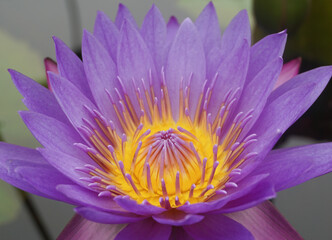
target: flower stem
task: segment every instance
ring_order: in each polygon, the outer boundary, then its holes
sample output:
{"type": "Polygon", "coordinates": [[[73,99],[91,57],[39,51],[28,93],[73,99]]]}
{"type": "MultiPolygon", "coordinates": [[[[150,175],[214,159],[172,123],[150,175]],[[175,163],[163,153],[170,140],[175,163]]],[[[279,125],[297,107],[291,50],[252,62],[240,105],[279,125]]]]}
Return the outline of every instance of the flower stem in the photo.
{"type": "Polygon", "coordinates": [[[41,217],[36,208],[32,200],[28,194],[28,193],[25,192],[19,189],[17,189],[21,198],[23,201],[26,208],[27,208],[30,215],[34,223],[37,228],[39,233],[42,237],[45,240],[50,240],[51,238],[49,233],[46,228],[45,224],[42,222],[41,217]]]}

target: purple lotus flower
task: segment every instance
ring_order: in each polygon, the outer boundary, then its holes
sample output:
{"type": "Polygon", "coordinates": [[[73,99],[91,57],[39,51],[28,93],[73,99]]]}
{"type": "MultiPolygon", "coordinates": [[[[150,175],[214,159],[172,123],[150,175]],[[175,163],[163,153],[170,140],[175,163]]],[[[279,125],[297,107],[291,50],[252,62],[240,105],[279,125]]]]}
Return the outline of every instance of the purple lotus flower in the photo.
{"type": "Polygon", "coordinates": [[[166,24],[159,10],[154,5],[147,14],[140,29],[127,9],[121,4],[114,24],[100,11],[97,16],[94,33],[84,32],[82,46],[83,62],[59,39],[54,37],[58,68],[50,61],[48,76],[52,92],[14,70],[9,71],[29,110],[20,113],[24,122],[43,147],[36,150],[4,143],[0,144],[0,178],[30,193],[76,205],[75,211],[78,213],[59,238],[108,239],[112,236],[118,239],[278,239],[299,239],[300,237],[267,200],[275,197],[277,192],[328,172],[332,170],[332,144],[328,143],[270,151],[285,130],[305,112],[323,90],[332,74],[332,67],[322,67],[296,76],[275,86],[283,65],[282,56],[286,40],[286,31],[270,35],[252,46],[247,11],[241,11],[231,22],[221,37],[214,5],[209,3],[194,24],[188,17],[179,25],[174,17],[166,24]]]}

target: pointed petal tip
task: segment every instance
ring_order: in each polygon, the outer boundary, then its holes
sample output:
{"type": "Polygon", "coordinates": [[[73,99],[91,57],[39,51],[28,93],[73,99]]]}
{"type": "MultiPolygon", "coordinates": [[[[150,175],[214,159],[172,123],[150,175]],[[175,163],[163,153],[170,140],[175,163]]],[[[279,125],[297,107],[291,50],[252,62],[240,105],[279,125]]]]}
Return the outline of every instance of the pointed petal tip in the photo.
{"type": "Polygon", "coordinates": [[[60,41],[62,42],[62,40],[56,36],[54,36],[56,35],[52,36],[52,38],[55,44],[56,43],[60,41]]]}
{"type": "Polygon", "coordinates": [[[99,16],[102,16],[107,15],[101,10],[97,10],[97,14],[95,15],[99,16]]]}
{"type": "Polygon", "coordinates": [[[150,10],[154,9],[158,9],[155,3],[152,3],[152,5],[150,9],[150,10]]]}
{"type": "Polygon", "coordinates": [[[11,68],[7,69],[8,73],[9,73],[11,78],[15,85],[17,84],[17,80],[16,75],[19,74],[18,72],[13,69],[9,69],[11,68]]]}
{"type": "Polygon", "coordinates": [[[125,8],[127,8],[123,3],[119,3],[118,6],[118,10],[125,8]]]}
{"type": "Polygon", "coordinates": [[[213,1],[208,1],[210,2],[206,5],[209,6],[214,7],[214,5],[213,1]]]}
{"type": "Polygon", "coordinates": [[[24,110],[19,110],[18,113],[24,122],[25,122],[24,119],[26,119],[26,116],[27,118],[30,113],[30,111],[24,110]]]}
{"type": "Polygon", "coordinates": [[[178,20],[173,14],[169,19],[168,23],[173,22],[178,23],[178,20]]]}
{"type": "Polygon", "coordinates": [[[93,36],[88,30],[84,28],[83,30],[82,39],[82,45],[83,43],[83,42],[89,38],[93,37],[93,36]]]}
{"type": "Polygon", "coordinates": [[[231,22],[234,21],[236,20],[234,19],[239,19],[246,20],[246,23],[247,21],[250,25],[249,17],[247,9],[243,9],[241,10],[235,15],[231,21],[231,22]]]}
{"type": "Polygon", "coordinates": [[[52,37],[55,47],[56,55],[58,50],[59,51],[61,48],[62,47],[67,47],[69,48],[63,40],[56,36],[52,36],[52,37]]]}
{"type": "Polygon", "coordinates": [[[215,11],[215,7],[213,1],[209,1],[204,8],[203,11],[208,9],[214,11],[215,11]]]}
{"type": "Polygon", "coordinates": [[[192,20],[188,17],[186,18],[185,18],[182,24],[187,23],[193,24],[192,20]]]}
{"type": "Polygon", "coordinates": [[[44,63],[48,63],[53,62],[51,63],[56,63],[52,58],[48,57],[47,57],[45,58],[44,59],[44,63]]]}
{"type": "Polygon", "coordinates": [[[58,73],[58,70],[56,61],[55,61],[49,57],[46,57],[44,60],[44,64],[46,72],[50,71],[56,73],[58,73]]]}
{"type": "Polygon", "coordinates": [[[239,13],[243,14],[244,16],[248,16],[248,10],[246,9],[242,9],[239,13]]]}
{"type": "Polygon", "coordinates": [[[160,10],[155,3],[153,3],[148,13],[149,15],[150,12],[154,14],[161,15],[162,15],[160,10]]]}
{"type": "Polygon", "coordinates": [[[96,23],[100,21],[104,16],[105,15],[106,15],[103,11],[99,10],[98,9],[96,14],[95,21],[95,26],[96,24],[96,23]]]}
{"type": "Polygon", "coordinates": [[[14,82],[16,82],[16,75],[20,75],[22,74],[17,71],[13,69],[9,68],[7,70],[11,77],[14,82]]]}
{"type": "Polygon", "coordinates": [[[94,28],[96,28],[96,25],[99,24],[100,24],[105,21],[110,21],[109,16],[107,14],[100,10],[97,10],[95,21],[95,23],[93,24],[95,24],[94,28]]]}

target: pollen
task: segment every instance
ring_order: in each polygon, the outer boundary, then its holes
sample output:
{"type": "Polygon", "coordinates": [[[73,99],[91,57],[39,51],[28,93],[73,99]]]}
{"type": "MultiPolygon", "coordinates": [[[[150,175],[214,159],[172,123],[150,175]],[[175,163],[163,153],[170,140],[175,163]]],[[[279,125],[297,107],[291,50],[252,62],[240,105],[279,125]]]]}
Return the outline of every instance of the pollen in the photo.
{"type": "MultiPolygon", "coordinates": [[[[137,88],[133,80],[136,96],[136,100],[140,108],[139,112],[135,111],[132,98],[127,95],[125,89],[122,89],[123,95],[117,90],[120,101],[116,103],[108,92],[110,103],[122,128],[122,134],[112,121],[105,118],[98,110],[84,107],[94,121],[82,120],[86,124],[78,129],[89,142],[88,146],[81,143],[74,144],[87,154],[97,165],[87,165],[76,170],[83,172],[87,176],[80,178],[94,191],[101,197],[128,196],[139,203],[146,202],[164,208],[176,208],[183,205],[207,201],[212,198],[226,196],[229,189],[238,187],[236,180],[241,174],[241,164],[249,158],[253,157],[254,153],[246,151],[249,145],[256,141],[256,135],[252,134],[244,138],[241,134],[248,121],[252,118],[251,113],[234,113],[232,106],[236,100],[235,96],[237,89],[229,91],[216,116],[212,120],[212,115],[206,111],[209,104],[213,82],[207,87],[206,81],[200,95],[198,104],[195,109],[189,109],[190,81],[186,81],[187,85],[181,80],[179,92],[179,119],[173,120],[172,109],[163,71],[162,69],[159,99],[157,98],[152,83],[142,89],[137,88]]],[[[122,79],[118,78],[121,84],[122,79]]]]}

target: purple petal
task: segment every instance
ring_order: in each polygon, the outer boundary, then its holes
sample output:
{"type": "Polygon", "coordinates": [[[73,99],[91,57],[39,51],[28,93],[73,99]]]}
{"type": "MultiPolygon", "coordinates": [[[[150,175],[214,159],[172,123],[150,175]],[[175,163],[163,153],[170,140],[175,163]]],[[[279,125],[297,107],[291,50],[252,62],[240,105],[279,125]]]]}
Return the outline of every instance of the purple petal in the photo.
{"type": "Polygon", "coordinates": [[[171,102],[173,117],[177,121],[179,114],[178,108],[179,104],[179,91],[181,78],[183,78],[184,89],[190,83],[190,97],[189,108],[191,116],[194,116],[199,96],[202,90],[202,87],[206,77],[205,58],[203,47],[198,35],[196,28],[188,17],[181,25],[169,52],[166,68],[166,80],[171,102]],[[192,79],[190,81],[191,75],[192,79]]]}
{"type": "Polygon", "coordinates": [[[65,123],[69,123],[67,118],[61,109],[54,96],[50,91],[33,80],[27,77],[20,73],[10,69],[9,72],[10,73],[15,85],[24,98],[23,101],[27,108],[35,112],[41,113],[46,115],[57,119],[65,123]]]}
{"type": "Polygon", "coordinates": [[[74,182],[83,187],[88,188],[87,184],[79,179],[83,176],[80,172],[76,171],[77,167],[82,167],[86,164],[96,165],[95,164],[91,159],[89,162],[85,161],[80,158],[72,156],[60,151],[56,151],[51,149],[38,149],[39,151],[42,155],[49,163],[51,165],[74,182]]]}
{"type": "Polygon", "coordinates": [[[215,213],[227,213],[239,211],[252,207],[260,203],[265,201],[276,197],[276,192],[273,185],[268,179],[263,179],[265,180],[256,185],[256,187],[251,191],[247,194],[241,197],[229,202],[219,210],[214,212],[215,213]]]}
{"type": "Polygon", "coordinates": [[[38,195],[42,196],[47,197],[46,195],[41,193],[24,180],[22,178],[19,174],[15,172],[15,168],[20,165],[16,163],[23,163],[33,165],[43,165],[47,164],[47,163],[37,150],[19,146],[14,145],[2,142],[0,142],[0,179],[7,182],[16,187],[28,192],[38,195]]]}
{"type": "Polygon", "coordinates": [[[255,239],[287,239],[298,240],[302,239],[302,238],[280,213],[277,210],[269,201],[267,201],[257,206],[243,211],[227,214],[227,216],[238,222],[248,229],[251,232],[255,239]]]}
{"type": "MultiPolygon", "coordinates": [[[[242,89],[245,79],[249,61],[249,46],[247,41],[243,40],[242,45],[237,49],[231,52],[229,56],[222,62],[217,71],[218,73],[218,77],[215,83],[212,87],[212,93],[209,105],[208,106],[208,112],[212,114],[212,120],[217,115],[221,105],[225,99],[225,97],[230,90],[235,91],[240,87],[242,91],[242,89]],[[232,79],[230,82],[230,78],[232,79]]],[[[238,95],[241,93],[239,91],[238,95]]]]}
{"type": "MultiPolygon", "coordinates": [[[[279,56],[278,58],[268,64],[255,76],[253,80],[248,83],[244,88],[242,93],[237,112],[242,112],[246,113],[253,109],[251,122],[246,126],[246,129],[250,129],[261,113],[277,79],[282,67],[283,61],[279,56]]],[[[247,131],[242,130],[242,134],[245,135],[247,131]]]]}
{"type": "Polygon", "coordinates": [[[183,226],[184,230],[196,240],[207,240],[205,239],[214,240],[224,239],[231,240],[246,240],[255,239],[252,235],[247,229],[237,222],[228,217],[224,215],[220,214],[221,215],[212,215],[206,216],[204,220],[198,223],[191,225],[183,226]]]}
{"type": "Polygon", "coordinates": [[[68,185],[59,185],[57,186],[57,190],[63,194],[77,203],[77,205],[88,206],[97,208],[103,211],[106,211],[114,213],[125,212],[125,210],[118,206],[111,198],[107,197],[98,197],[98,193],[96,192],[91,191],[76,185],[70,185],[66,184],[68,185]]]}
{"type": "Polygon", "coordinates": [[[148,87],[150,86],[150,77],[152,77],[154,90],[157,98],[159,98],[160,92],[160,82],[157,80],[155,67],[150,53],[145,43],[140,34],[129,21],[124,21],[120,33],[120,39],[119,41],[117,61],[118,67],[118,72],[123,82],[126,94],[130,97],[133,104],[136,110],[140,110],[137,100],[135,91],[137,90],[133,86],[133,82],[134,80],[136,85],[141,91],[145,90],[141,80],[143,79],[145,86],[148,87]]]}
{"type": "Polygon", "coordinates": [[[60,240],[89,240],[93,239],[104,240],[114,239],[118,232],[122,230],[126,226],[122,224],[112,224],[112,225],[93,222],[86,219],[77,214],[75,215],[66,226],[64,230],[60,234],[57,239],[60,240]]]}
{"type": "Polygon", "coordinates": [[[54,199],[53,197],[48,195],[45,193],[39,191],[35,188],[22,177],[21,174],[17,173],[16,170],[18,167],[25,166],[43,166],[46,164],[38,164],[29,162],[22,160],[17,160],[13,159],[15,160],[9,160],[4,163],[0,163],[0,179],[24,191],[43,197],[47,198],[54,199]]]}
{"type": "Polygon", "coordinates": [[[177,18],[173,16],[171,16],[167,24],[167,42],[166,40],[167,46],[171,44],[173,41],[179,28],[179,24],[177,18]]]}
{"type": "Polygon", "coordinates": [[[222,54],[221,58],[224,59],[235,49],[237,49],[241,46],[242,46],[244,39],[248,44],[250,47],[251,43],[251,37],[250,24],[247,11],[246,10],[242,10],[235,16],[227,27],[225,31],[222,36],[221,45],[221,50],[222,54]]]}
{"type": "Polygon", "coordinates": [[[186,240],[194,240],[194,238],[193,238],[181,227],[174,227],[173,225],[171,235],[169,239],[170,240],[179,240],[177,239],[186,240]]]}
{"type": "Polygon", "coordinates": [[[267,99],[270,94],[275,83],[277,79],[282,67],[283,61],[279,56],[278,58],[268,64],[255,76],[253,80],[246,85],[243,91],[241,96],[241,100],[238,107],[240,111],[247,112],[251,109],[255,109],[255,115],[260,115],[260,111],[257,112],[256,108],[262,109],[264,106],[267,99]]]}
{"type": "Polygon", "coordinates": [[[166,38],[167,34],[166,24],[162,15],[158,8],[154,5],[152,5],[143,22],[141,30],[141,34],[147,46],[150,51],[156,67],[157,71],[160,71],[164,63],[166,38]]]}
{"type": "Polygon", "coordinates": [[[47,164],[47,163],[37,150],[25,147],[7,143],[3,142],[0,142],[0,164],[2,164],[7,160],[15,159],[18,160],[22,160],[33,163],[40,164],[47,164]]]}
{"type": "Polygon", "coordinates": [[[117,196],[119,197],[115,197],[114,200],[118,205],[130,212],[140,215],[154,215],[159,214],[165,211],[166,211],[166,209],[149,204],[144,202],[140,204],[136,202],[137,201],[131,199],[127,196],[117,196]]]}
{"type": "Polygon", "coordinates": [[[98,11],[94,27],[94,31],[93,34],[104,47],[108,52],[112,58],[113,61],[116,62],[117,54],[117,48],[119,36],[119,31],[115,24],[102,12],[98,11]]]}
{"type": "Polygon", "coordinates": [[[260,144],[255,145],[254,151],[259,152],[263,149],[273,148],[272,147],[278,139],[274,137],[282,133],[302,115],[312,104],[320,94],[322,92],[331,76],[332,72],[332,67],[321,67],[302,74],[298,75],[275,90],[269,97],[260,117],[254,126],[251,131],[257,135],[260,144]]]}
{"type": "Polygon", "coordinates": [[[279,33],[270,35],[267,36],[258,42],[251,48],[250,57],[250,62],[247,77],[247,82],[250,82],[255,76],[258,73],[271,61],[275,60],[277,58],[282,56],[286,42],[287,36],[286,31],[284,31],[279,33]]]}
{"type": "Polygon", "coordinates": [[[214,6],[212,1],[207,4],[207,5],[198,17],[195,23],[203,44],[205,53],[208,54],[211,50],[212,49],[221,47],[221,34],[218,17],[214,6]]]}
{"type": "Polygon", "coordinates": [[[79,89],[86,97],[91,99],[91,92],[88,86],[83,66],[82,62],[75,53],[71,51],[71,50],[63,41],[56,37],[53,38],[55,44],[56,56],[58,65],[58,69],[62,77],[67,79],[79,89]]]}
{"type": "Polygon", "coordinates": [[[54,168],[49,165],[30,165],[22,164],[15,168],[15,172],[21,175],[22,179],[23,179],[37,190],[51,198],[59,201],[63,201],[68,203],[73,204],[74,202],[66,197],[55,189],[58,184],[73,184],[69,179],[59,172],[54,168]]]}
{"type": "MultiPolygon", "coordinates": [[[[232,190],[232,189],[228,190],[228,194],[227,195],[220,198],[212,199],[208,202],[204,202],[188,205],[184,205],[179,207],[178,209],[187,213],[194,214],[202,213],[219,210],[220,209],[222,210],[225,205],[230,202],[240,198],[248,194],[256,189],[260,184],[263,180],[267,178],[268,174],[262,174],[256,176],[248,177],[241,182],[238,183],[238,187],[232,190]]],[[[269,191],[268,194],[269,196],[269,191]]]]}
{"type": "Polygon", "coordinates": [[[170,225],[174,226],[178,226],[189,225],[196,223],[204,219],[204,216],[200,215],[188,214],[181,211],[173,210],[169,211],[167,211],[162,213],[158,215],[152,216],[153,219],[158,222],[162,224],[170,225]]]}
{"type": "Polygon", "coordinates": [[[150,218],[145,220],[135,223],[128,224],[125,228],[121,230],[119,234],[116,236],[115,240],[125,240],[129,239],[142,240],[168,240],[172,230],[172,227],[168,225],[163,225],[156,222],[150,218]]]}
{"type": "Polygon", "coordinates": [[[300,66],[302,61],[301,58],[298,58],[284,64],[282,70],[278,79],[276,83],[275,84],[274,89],[275,89],[295,76],[299,73],[300,66]]]}
{"type": "Polygon", "coordinates": [[[97,109],[93,103],[85,96],[71,83],[66,79],[60,77],[52,73],[49,73],[50,80],[51,84],[54,94],[62,109],[65,113],[68,118],[75,128],[80,127],[84,125],[83,118],[87,119],[97,130],[97,127],[94,120],[88,112],[85,107],[85,106],[93,110],[97,109]]]}
{"type": "Polygon", "coordinates": [[[38,113],[30,112],[19,112],[24,122],[31,132],[40,143],[46,148],[65,153],[69,155],[75,156],[81,159],[88,160],[89,158],[85,153],[72,144],[77,143],[84,141],[82,139],[73,128],[55,119],[38,113]]]}
{"type": "Polygon", "coordinates": [[[118,7],[118,10],[117,15],[115,20],[115,24],[119,30],[120,28],[121,30],[122,24],[123,24],[125,20],[129,21],[137,30],[138,28],[137,24],[134,18],[127,7],[124,5],[120,3],[118,7]]]}
{"type": "Polygon", "coordinates": [[[121,91],[121,86],[117,79],[117,71],[116,66],[110,56],[102,45],[98,41],[93,35],[86,31],[84,31],[82,45],[82,52],[84,68],[91,91],[97,105],[105,117],[113,121],[118,129],[122,129],[120,123],[108,96],[106,90],[114,96],[116,95],[115,87],[121,91]]]}
{"type": "Polygon", "coordinates": [[[218,18],[213,2],[209,2],[197,19],[195,23],[203,44],[206,58],[206,65],[207,79],[211,79],[214,77],[215,73],[221,62],[222,55],[221,48],[221,34],[219,22],[218,18]]]}
{"type": "Polygon", "coordinates": [[[100,211],[90,207],[79,207],[75,208],[75,210],[78,214],[87,219],[95,222],[107,224],[116,224],[131,223],[139,221],[141,221],[146,218],[144,217],[129,213],[117,214],[108,212],[100,211]]]}
{"type": "Polygon", "coordinates": [[[221,56],[221,49],[219,48],[214,48],[207,54],[206,59],[206,71],[207,79],[208,79],[210,83],[216,73],[218,68],[220,65],[222,61],[221,56]]]}
{"type": "Polygon", "coordinates": [[[171,47],[177,32],[179,28],[179,23],[176,17],[172,16],[171,16],[167,24],[167,33],[166,42],[164,58],[164,63],[163,61],[164,66],[166,65],[167,61],[168,54],[166,53],[169,53],[170,47],[171,47]]]}
{"type": "Polygon", "coordinates": [[[270,180],[275,186],[276,191],[280,191],[297,185],[314,178],[332,171],[332,143],[324,143],[322,144],[318,144],[285,149],[276,150],[269,153],[262,163],[254,170],[254,174],[261,173],[269,173],[268,180],[270,180]]]}

